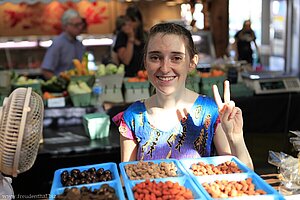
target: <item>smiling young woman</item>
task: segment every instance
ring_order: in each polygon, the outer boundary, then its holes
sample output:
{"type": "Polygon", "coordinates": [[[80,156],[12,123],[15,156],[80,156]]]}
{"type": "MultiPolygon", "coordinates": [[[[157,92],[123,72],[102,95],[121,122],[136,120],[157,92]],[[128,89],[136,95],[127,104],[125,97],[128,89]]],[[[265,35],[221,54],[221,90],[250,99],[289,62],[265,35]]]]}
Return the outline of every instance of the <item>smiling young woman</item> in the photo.
{"type": "Polygon", "coordinates": [[[223,155],[231,154],[237,157],[251,168],[253,168],[252,161],[244,142],[243,133],[243,120],[241,110],[230,99],[229,81],[226,81],[224,85],[224,102],[222,101],[217,87],[213,87],[215,101],[209,97],[200,95],[190,90],[185,87],[185,82],[189,71],[195,68],[198,61],[198,56],[190,32],[182,26],[171,23],[164,23],[156,25],[150,29],[148,40],[145,47],[144,63],[148,74],[148,78],[156,90],[156,93],[147,99],[138,101],[134,103],[127,109],[113,118],[116,124],[119,125],[122,162],[133,160],[144,160],[173,158],[177,159],[188,158],[197,158],[203,156],[210,156],[214,145],[218,154],[223,155]]]}

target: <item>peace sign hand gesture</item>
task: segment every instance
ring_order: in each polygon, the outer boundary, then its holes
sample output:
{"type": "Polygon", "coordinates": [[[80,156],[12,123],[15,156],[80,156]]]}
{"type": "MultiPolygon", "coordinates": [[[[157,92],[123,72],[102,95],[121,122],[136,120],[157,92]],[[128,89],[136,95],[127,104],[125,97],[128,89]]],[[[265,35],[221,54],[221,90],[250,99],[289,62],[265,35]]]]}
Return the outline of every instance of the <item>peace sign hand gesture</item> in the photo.
{"type": "Polygon", "coordinates": [[[224,83],[224,101],[223,103],[219,93],[217,85],[213,85],[213,92],[216,104],[217,104],[219,110],[219,114],[221,122],[222,127],[227,136],[231,139],[235,139],[233,138],[238,135],[235,134],[239,134],[239,136],[241,136],[243,132],[243,121],[242,112],[240,108],[236,107],[234,101],[230,100],[230,90],[229,81],[226,80],[224,83]]]}

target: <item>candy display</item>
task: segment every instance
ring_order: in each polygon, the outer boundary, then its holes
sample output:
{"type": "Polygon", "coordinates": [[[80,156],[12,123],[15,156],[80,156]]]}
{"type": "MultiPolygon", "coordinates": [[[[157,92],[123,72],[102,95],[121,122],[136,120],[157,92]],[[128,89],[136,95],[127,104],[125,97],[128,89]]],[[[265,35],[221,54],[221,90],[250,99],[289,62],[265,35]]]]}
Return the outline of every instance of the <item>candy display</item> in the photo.
{"type": "Polygon", "coordinates": [[[274,199],[279,200],[284,199],[282,195],[238,159],[233,156],[216,156],[191,159],[180,159],[182,160],[170,159],[135,161],[123,162],[119,163],[119,170],[115,163],[107,163],[84,166],[80,166],[56,170],[54,177],[50,195],[55,199],[59,200],[74,199],[121,199],[119,200],[166,199],[182,200],[189,199],[217,199],[221,198],[232,199],[244,199],[245,197],[255,199],[274,199]],[[120,177],[122,177],[123,183],[121,183],[120,177]]]}

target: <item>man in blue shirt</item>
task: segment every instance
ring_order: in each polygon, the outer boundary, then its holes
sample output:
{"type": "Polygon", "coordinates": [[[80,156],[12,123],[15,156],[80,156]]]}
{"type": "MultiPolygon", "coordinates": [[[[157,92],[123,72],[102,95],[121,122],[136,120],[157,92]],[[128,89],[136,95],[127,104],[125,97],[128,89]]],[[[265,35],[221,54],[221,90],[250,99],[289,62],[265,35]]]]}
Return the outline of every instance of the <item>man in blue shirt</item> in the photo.
{"type": "Polygon", "coordinates": [[[84,24],[83,20],[77,11],[70,9],[65,12],[62,17],[62,26],[64,31],[58,36],[54,39],[52,45],[48,48],[41,66],[42,68],[43,75],[45,79],[49,79],[55,75],[59,75],[60,72],[74,68],[72,60],[76,58],[81,60],[84,53],[85,49],[81,42],[75,38],[80,34],[81,34],[84,28],[84,24]]]}

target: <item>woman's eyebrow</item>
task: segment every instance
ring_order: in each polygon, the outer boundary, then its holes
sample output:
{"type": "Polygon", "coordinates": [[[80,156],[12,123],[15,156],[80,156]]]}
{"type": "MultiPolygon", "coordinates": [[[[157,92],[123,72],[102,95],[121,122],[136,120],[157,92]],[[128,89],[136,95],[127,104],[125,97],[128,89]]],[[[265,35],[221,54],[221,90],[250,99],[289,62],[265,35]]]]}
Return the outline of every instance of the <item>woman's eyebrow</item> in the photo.
{"type": "MultiPolygon", "coordinates": [[[[158,51],[149,51],[148,54],[159,54],[162,52],[158,51]]],[[[186,54],[182,52],[181,52],[174,51],[170,53],[174,54],[184,55],[186,54]]]]}
{"type": "Polygon", "coordinates": [[[162,53],[160,51],[149,51],[148,54],[155,54],[162,53]]]}
{"type": "Polygon", "coordinates": [[[177,52],[175,51],[170,53],[175,54],[185,55],[185,53],[181,52],[177,52]]]}

